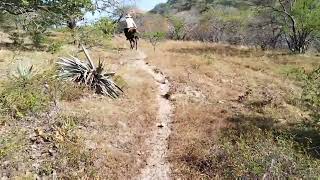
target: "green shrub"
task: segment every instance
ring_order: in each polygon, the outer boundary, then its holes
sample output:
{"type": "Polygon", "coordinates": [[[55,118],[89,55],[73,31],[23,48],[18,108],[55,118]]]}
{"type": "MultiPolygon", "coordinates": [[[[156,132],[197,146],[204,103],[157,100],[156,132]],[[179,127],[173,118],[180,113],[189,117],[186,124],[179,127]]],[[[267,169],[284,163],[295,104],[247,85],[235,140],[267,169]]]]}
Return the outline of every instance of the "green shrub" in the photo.
{"type": "Polygon", "coordinates": [[[155,52],[156,48],[156,47],[160,42],[161,41],[165,39],[166,33],[164,32],[148,32],[143,35],[144,37],[145,38],[149,40],[149,41],[152,45],[154,49],[155,52]]]}
{"type": "Polygon", "coordinates": [[[31,39],[32,41],[34,46],[38,48],[40,48],[45,41],[45,35],[41,33],[36,32],[32,32],[34,33],[31,33],[31,39]]]}
{"type": "Polygon", "coordinates": [[[22,117],[30,113],[35,113],[47,109],[49,105],[50,99],[49,95],[44,91],[44,87],[39,84],[33,77],[32,79],[28,80],[17,79],[13,79],[5,83],[4,88],[0,93],[0,105],[2,113],[9,114],[15,117],[22,117]]]}
{"type": "Polygon", "coordinates": [[[282,74],[283,74],[288,77],[298,81],[303,81],[306,77],[305,70],[302,68],[294,67],[286,66],[286,67],[282,69],[282,74]]]}
{"type": "Polygon", "coordinates": [[[33,113],[44,110],[49,106],[50,98],[45,90],[43,86],[37,77],[33,72],[33,66],[24,65],[20,63],[17,67],[16,72],[12,72],[10,77],[8,81],[4,82],[4,88],[0,93],[0,105],[1,109],[0,112],[3,114],[7,114],[11,115],[15,117],[22,117],[29,113],[33,113]]]}
{"type": "Polygon", "coordinates": [[[185,38],[186,34],[185,29],[186,25],[184,21],[181,18],[174,16],[170,17],[169,16],[169,21],[171,25],[173,28],[174,29],[170,32],[169,33],[169,37],[175,40],[183,40],[185,38]]]}
{"type": "Polygon", "coordinates": [[[276,135],[270,131],[262,130],[256,127],[247,127],[247,131],[242,132],[238,129],[231,129],[224,131],[220,138],[210,150],[205,154],[196,154],[196,151],[190,151],[187,160],[188,166],[210,178],[217,177],[224,179],[235,179],[239,178],[250,179],[261,179],[265,178],[272,179],[317,179],[320,175],[320,162],[318,159],[310,157],[298,143],[293,140],[290,136],[282,135],[276,135]]]}
{"type": "Polygon", "coordinates": [[[107,18],[102,18],[92,26],[97,30],[100,31],[103,33],[102,36],[108,39],[110,39],[112,36],[117,26],[118,25],[114,23],[114,22],[107,18]]]}
{"type": "Polygon", "coordinates": [[[306,74],[306,77],[304,81],[304,84],[302,96],[302,100],[306,105],[312,112],[312,114],[317,122],[320,122],[320,77],[320,67],[310,73],[306,74]]]}
{"type": "Polygon", "coordinates": [[[57,74],[57,70],[54,68],[52,68],[39,75],[35,77],[40,84],[47,84],[48,88],[48,94],[52,100],[53,100],[74,101],[79,99],[85,95],[87,93],[91,91],[84,86],[76,84],[76,83],[65,81],[58,79],[57,74]]]}
{"type": "Polygon", "coordinates": [[[0,160],[4,159],[4,158],[13,154],[16,153],[24,148],[26,143],[25,133],[21,131],[15,130],[15,131],[8,133],[4,134],[0,139],[0,160]]]}
{"type": "Polygon", "coordinates": [[[82,26],[76,29],[71,31],[72,41],[74,43],[77,45],[81,44],[85,45],[89,47],[98,46],[109,46],[108,42],[111,40],[112,34],[114,30],[114,25],[109,22],[108,20],[101,20],[95,24],[91,25],[82,26]]]}
{"type": "Polygon", "coordinates": [[[58,52],[62,49],[63,43],[59,42],[54,42],[50,44],[48,48],[48,52],[49,52],[53,54],[57,53],[58,52]]]}
{"type": "Polygon", "coordinates": [[[69,82],[60,81],[57,77],[55,69],[51,69],[42,73],[31,76],[28,72],[26,77],[24,73],[19,73],[8,80],[9,81],[4,82],[4,87],[0,92],[0,114],[6,115],[10,115],[17,118],[21,118],[25,116],[30,113],[36,113],[46,111],[50,106],[54,102],[58,100],[72,101],[80,99],[88,90],[88,89],[82,86],[69,82]]]}

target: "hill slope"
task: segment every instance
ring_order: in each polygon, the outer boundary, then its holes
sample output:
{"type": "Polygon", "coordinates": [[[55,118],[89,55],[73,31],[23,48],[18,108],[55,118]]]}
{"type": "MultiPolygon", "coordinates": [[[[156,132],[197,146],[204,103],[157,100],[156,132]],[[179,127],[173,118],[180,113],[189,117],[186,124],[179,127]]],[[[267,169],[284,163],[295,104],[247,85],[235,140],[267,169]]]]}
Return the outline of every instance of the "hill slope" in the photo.
{"type": "Polygon", "coordinates": [[[194,8],[201,12],[205,11],[209,8],[211,7],[218,6],[231,7],[239,9],[248,9],[251,2],[252,1],[244,0],[202,0],[198,1],[194,0],[168,0],[168,2],[166,3],[162,3],[155,6],[150,12],[164,15],[167,14],[171,14],[183,11],[188,11],[194,8]]]}

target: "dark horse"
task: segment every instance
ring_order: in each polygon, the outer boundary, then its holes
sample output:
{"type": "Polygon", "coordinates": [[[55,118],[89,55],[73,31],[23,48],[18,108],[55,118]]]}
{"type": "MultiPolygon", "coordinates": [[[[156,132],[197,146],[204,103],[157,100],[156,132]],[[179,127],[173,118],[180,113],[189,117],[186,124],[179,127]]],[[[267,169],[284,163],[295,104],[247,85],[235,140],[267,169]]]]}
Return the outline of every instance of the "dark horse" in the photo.
{"type": "Polygon", "coordinates": [[[137,31],[138,30],[134,29],[125,28],[124,31],[125,35],[127,39],[128,41],[129,39],[131,49],[134,49],[134,47],[137,51],[138,45],[138,43],[139,37],[136,35],[137,31]]]}

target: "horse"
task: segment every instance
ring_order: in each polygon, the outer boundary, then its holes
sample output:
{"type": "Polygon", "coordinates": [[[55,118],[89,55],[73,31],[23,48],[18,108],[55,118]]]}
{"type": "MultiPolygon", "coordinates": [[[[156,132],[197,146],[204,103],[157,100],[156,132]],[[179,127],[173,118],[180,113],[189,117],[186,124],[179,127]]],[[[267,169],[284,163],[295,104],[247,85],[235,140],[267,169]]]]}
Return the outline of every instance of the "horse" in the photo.
{"type": "Polygon", "coordinates": [[[133,49],[135,48],[137,51],[138,47],[138,42],[139,38],[136,34],[137,30],[136,32],[136,29],[133,29],[125,28],[124,32],[127,39],[128,41],[129,39],[130,44],[130,48],[133,49]]]}

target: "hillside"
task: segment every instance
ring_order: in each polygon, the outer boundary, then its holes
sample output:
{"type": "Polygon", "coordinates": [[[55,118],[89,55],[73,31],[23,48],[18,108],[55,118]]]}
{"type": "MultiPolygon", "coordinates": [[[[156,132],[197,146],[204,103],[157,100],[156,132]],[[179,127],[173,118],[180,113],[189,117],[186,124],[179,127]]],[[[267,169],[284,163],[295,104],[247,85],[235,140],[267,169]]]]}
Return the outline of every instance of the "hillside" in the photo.
{"type": "Polygon", "coordinates": [[[166,3],[162,3],[155,6],[150,12],[164,15],[169,14],[177,13],[183,11],[188,11],[194,8],[198,10],[200,12],[206,11],[211,6],[218,6],[231,7],[239,9],[245,9],[249,8],[249,5],[253,3],[247,0],[204,0],[200,1],[192,0],[168,0],[168,2],[166,3]]]}
{"type": "MultiPolygon", "coordinates": [[[[157,5],[150,13],[160,14],[168,18],[172,25],[170,34],[170,38],[177,40],[195,40],[209,42],[217,42],[254,47],[259,47],[264,50],[269,49],[288,49],[293,52],[305,53],[307,49],[315,52],[320,50],[318,45],[320,41],[318,27],[320,27],[320,21],[316,19],[315,15],[308,14],[309,10],[302,8],[307,6],[301,1],[296,3],[296,8],[292,7],[293,4],[286,0],[285,4],[279,2],[248,0],[211,0],[204,1],[182,0],[169,0],[168,2],[157,5]],[[307,27],[303,27],[306,19],[311,16],[315,18],[309,18],[310,23],[307,27]],[[310,41],[301,34],[305,34],[311,37],[310,41]],[[293,21],[286,21],[287,18],[293,18],[293,21]],[[300,45],[296,42],[301,42],[306,46],[300,45]],[[284,15],[284,19],[278,18],[284,15]],[[304,13],[303,17],[299,16],[304,13]]],[[[309,5],[313,8],[313,11],[318,13],[320,7],[318,2],[308,1],[309,5]]]]}

